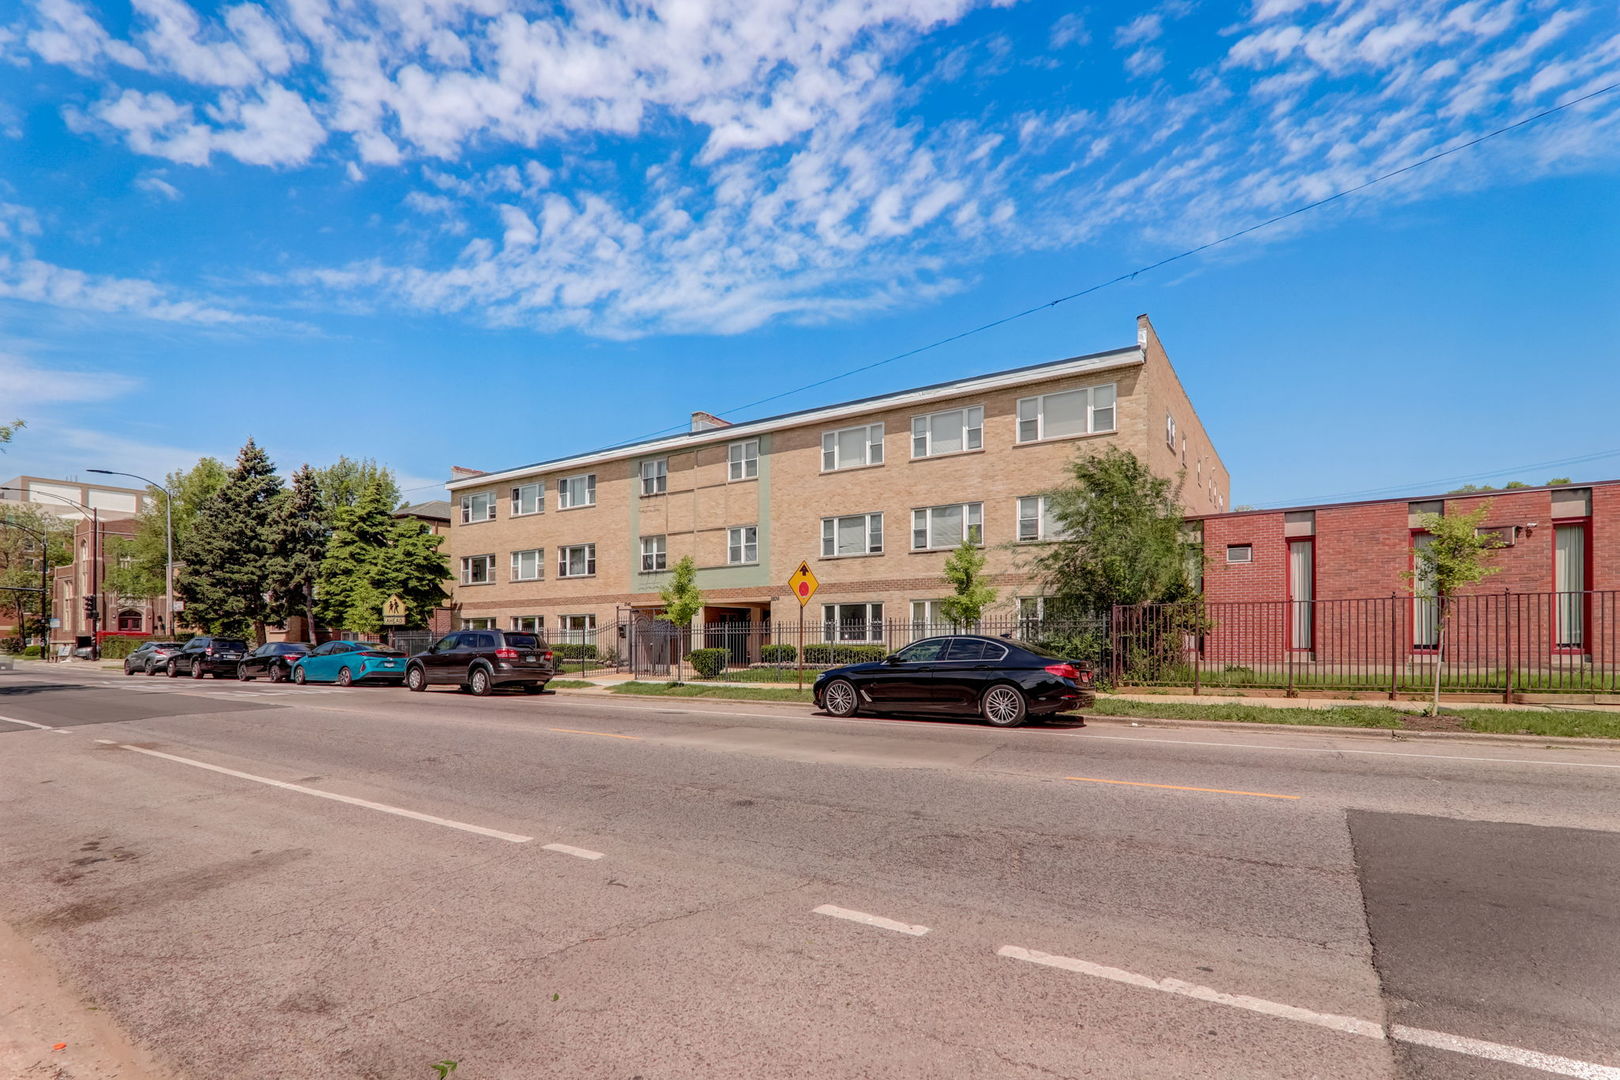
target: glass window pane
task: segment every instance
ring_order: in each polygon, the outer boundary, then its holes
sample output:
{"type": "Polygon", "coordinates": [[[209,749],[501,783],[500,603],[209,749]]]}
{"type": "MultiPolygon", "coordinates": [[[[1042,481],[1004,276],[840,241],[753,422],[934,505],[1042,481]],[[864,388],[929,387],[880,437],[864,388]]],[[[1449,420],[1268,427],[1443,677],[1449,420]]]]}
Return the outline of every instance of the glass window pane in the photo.
{"type": "Polygon", "coordinates": [[[868,515],[869,528],[868,533],[869,552],[874,553],[883,551],[883,519],[882,514],[868,515]]]}
{"type": "Polygon", "coordinates": [[[882,424],[869,427],[868,464],[880,464],[884,461],[883,450],[884,429],[882,424]]]}
{"type": "Polygon", "coordinates": [[[838,532],[837,543],[837,552],[841,555],[866,554],[866,521],[864,516],[853,516],[839,519],[837,523],[838,532]]]}
{"type": "Polygon", "coordinates": [[[945,413],[936,414],[930,418],[930,454],[941,454],[959,451],[964,449],[962,415],[959,410],[945,413]]]}
{"type": "Polygon", "coordinates": [[[1049,438],[1083,434],[1087,432],[1086,411],[1088,391],[1082,389],[1046,395],[1042,400],[1044,417],[1043,437],[1049,438]]]}
{"type": "Polygon", "coordinates": [[[961,506],[935,507],[931,512],[932,519],[930,525],[928,546],[938,548],[953,547],[960,543],[963,537],[963,512],[961,506]]]}
{"type": "Polygon", "coordinates": [[[843,467],[865,464],[865,456],[867,440],[865,428],[857,428],[839,432],[837,436],[838,449],[837,456],[838,464],[843,467]]]}

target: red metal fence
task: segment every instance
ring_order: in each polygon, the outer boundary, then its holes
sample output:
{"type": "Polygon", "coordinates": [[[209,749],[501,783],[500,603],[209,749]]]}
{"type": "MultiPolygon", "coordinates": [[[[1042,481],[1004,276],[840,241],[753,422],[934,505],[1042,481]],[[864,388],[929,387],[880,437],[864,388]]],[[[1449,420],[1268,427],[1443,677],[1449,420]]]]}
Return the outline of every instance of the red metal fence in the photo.
{"type": "Polygon", "coordinates": [[[1206,603],[1200,601],[1115,607],[1111,621],[1110,666],[1116,684],[1130,685],[1385,692],[1392,695],[1419,693],[1432,687],[1437,663],[1443,691],[1512,695],[1516,693],[1620,693],[1620,592],[1480,593],[1446,601],[1444,651],[1440,651],[1441,604],[1432,597],[1404,595],[1364,599],[1206,603]]]}

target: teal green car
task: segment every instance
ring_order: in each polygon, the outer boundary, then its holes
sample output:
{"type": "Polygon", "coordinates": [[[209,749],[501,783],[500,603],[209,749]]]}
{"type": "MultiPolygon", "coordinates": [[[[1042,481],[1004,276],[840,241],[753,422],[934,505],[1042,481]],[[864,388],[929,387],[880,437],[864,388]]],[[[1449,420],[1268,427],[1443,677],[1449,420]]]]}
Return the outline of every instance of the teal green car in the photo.
{"type": "Polygon", "coordinates": [[[291,673],[294,683],[299,684],[327,682],[347,687],[360,682],[400,685],[405,677],[406,659],[403,653],[387,648],[376,643],[339,640],[322,644],[296,662],[291,673]]]}

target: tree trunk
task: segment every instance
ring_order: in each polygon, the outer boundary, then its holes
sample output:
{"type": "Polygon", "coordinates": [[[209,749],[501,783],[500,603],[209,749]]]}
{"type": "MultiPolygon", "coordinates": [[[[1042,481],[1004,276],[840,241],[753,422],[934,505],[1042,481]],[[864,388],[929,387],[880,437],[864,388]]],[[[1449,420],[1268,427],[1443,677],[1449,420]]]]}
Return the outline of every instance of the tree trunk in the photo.
{"type": "Polygon", "coordinates": [[[305,636],[309,645],[313,646],[316,641],[316,628],[313,589],[307,587],[304,591],[304,603],[306,618],[305,636]]]}

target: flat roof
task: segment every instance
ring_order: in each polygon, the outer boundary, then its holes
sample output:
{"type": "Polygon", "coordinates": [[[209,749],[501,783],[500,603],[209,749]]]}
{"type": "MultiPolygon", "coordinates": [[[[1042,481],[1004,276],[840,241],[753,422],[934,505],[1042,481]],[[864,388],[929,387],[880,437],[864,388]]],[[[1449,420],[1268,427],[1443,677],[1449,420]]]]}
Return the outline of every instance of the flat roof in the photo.
{"type": "Polygon", "coordinates": [[[1188,515],[1183,519],[1190,521],[1319,510],[1387,503],[1439,501],[1457,499],[1488,498],[1500,495],[1513,495],[1615,485],[1620,483],[1620,478],[1552,485],[1539,485],[1464,492],[1460,491],[1419,495],[1398,495],[1356,500],[1230,511],[1219,513],[1188,515]]]}
{"type": "Polygon", "coordinates": [[[1145,352],[1136,344],[1127,347],[1051,361],[784,413],[716,428],[653,437],[582,453],[448,481],[446,485],[452,491],[568,468],[580,467],[651,452],[724,442],[803,424],[832,420],[881,408],[917,404],[935,399],[1037,382],[1069,375],[1144,364],[1145,352]]]}

